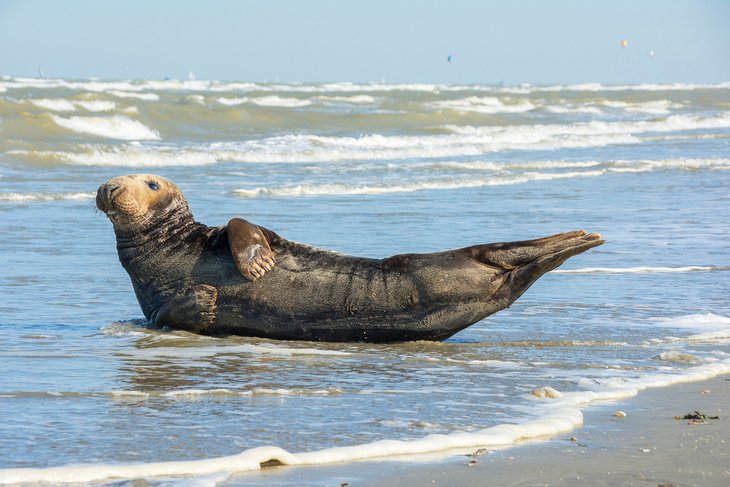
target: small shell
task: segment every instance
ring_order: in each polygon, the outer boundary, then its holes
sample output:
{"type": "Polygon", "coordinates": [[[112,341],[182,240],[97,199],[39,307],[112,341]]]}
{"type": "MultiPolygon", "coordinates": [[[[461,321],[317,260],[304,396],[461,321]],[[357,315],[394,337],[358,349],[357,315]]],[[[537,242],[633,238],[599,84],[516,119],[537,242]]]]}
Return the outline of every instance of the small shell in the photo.
{"type": "Polygon", "coordinates": [[[627,414],[625,412],[621,411],[616,411],[614,414],[614,416],[622,418],[627,416],[627,414]]]}
{"type": "Polygon", "coordinates": [[[568,439],[573,442],[577,442],[578,441],[576,437],[574,436],[572,436],[568,439]]]}
{"type": "Polygon", "coordinates": [[[472,467],[477,465],[478,461],[473,459],[468,462],[468,466],[472,467]]]}

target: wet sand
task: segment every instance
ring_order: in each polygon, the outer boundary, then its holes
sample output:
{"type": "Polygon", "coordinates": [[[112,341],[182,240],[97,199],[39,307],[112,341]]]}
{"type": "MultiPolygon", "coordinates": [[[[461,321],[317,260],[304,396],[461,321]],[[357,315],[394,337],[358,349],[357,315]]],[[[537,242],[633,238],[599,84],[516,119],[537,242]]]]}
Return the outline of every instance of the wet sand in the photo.
{"type": "Polygon", "coordinates": [[[452,486],[575,486],[594,485],[603,486],[730,486],[730,374],[706,381],[686,383],[664,388],[646,390],[630,400],[591,406],[584,411],[584,426],[572,432],[542,441],[486,453],[477,457],[455,456],[440,460],[422,461],[365,462],[316,468],[271,468],[257,473],[231,477],[225,485],[265,485],[338,486],[411,487],[431,485],[452,486]],[[673,418],[696,411],[721,418],[697,424],[673,418]],[[615,411],[625,411],[626,417],[615,417],[615,411]]]}

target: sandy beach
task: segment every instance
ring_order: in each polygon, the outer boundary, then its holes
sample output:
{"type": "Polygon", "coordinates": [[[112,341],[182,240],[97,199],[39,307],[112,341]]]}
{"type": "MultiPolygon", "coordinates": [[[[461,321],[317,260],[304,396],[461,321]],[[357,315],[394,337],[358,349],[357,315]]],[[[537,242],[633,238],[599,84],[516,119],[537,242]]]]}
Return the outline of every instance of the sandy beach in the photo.
{"type": "Polygon", "coordinates": [[[727,414],[730,397],[730,376],[726,375],[706,381],[680,384],[672,387],[646,390],[631,400],[601,404],[587,408],[584,412],[584,426],[572,432],[542,441],[486,453],[477,457],[459,456],[428,462],[368,462],[319,468],[273,468],[257,473],[231,477],[226,485],[260,484],[262,475],[268,478],[270,485],[327,486],[412,487],[430,485],[455,486],[575,486],[594,485],[617,486],[730,486],[730,423],[727,414]],[[721,419],[696,422],[675,418],[696,411],[721,419]],[[626,412],[626,417],[614,416],[617,411],[626,412]]]}

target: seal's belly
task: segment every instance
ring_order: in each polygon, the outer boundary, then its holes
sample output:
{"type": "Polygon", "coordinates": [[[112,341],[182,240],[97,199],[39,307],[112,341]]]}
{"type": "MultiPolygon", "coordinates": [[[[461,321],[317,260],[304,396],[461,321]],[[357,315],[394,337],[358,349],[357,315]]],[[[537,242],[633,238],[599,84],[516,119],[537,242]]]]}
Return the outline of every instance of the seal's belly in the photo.
{"type": "Polygon", "coordinates": [[[216,324],[208,333],[227,333],[292,339],[341,340],[346,333],[349,340],[396,341],[408,339],[434,338],[434,330],[442,320],[445,328],[453,329],[454,319],[469,324],[485,317],[485,291],[492,283],[491,276],[472,261],[455,261],[436,259],[431,256],[413,256],[405,265],[389,266],[387,260],[355,259],[326,252],[323,258],[305,258],[292,254],[278,254],[276,266],[261,279],[251,282],[231,271],[224,280],[218,274],[218,313],[216,324]]]}

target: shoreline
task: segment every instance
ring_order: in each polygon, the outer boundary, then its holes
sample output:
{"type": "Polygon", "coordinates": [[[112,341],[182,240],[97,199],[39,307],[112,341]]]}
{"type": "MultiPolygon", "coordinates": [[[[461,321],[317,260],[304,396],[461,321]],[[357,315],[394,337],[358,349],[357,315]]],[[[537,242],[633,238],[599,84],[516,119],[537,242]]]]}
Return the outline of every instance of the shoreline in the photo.
{"type": "Polygon", "coordinates": [[[318,467],[278,467],[234,475],[218,485],[236,486],[259,485],[334,486],[414,487],[426,485],[457,485],[467,487],[489,485],[512,486],[593,485],[620,486],[730,486],[730,415],[730,374],[723,374],[707,380],[681,383],[667,387],[647,389],[631,399],[594,404],[583,409],[583,425],[570,432],[502,449],[492,450],[476,458],[462,455],[427,461],[369,461],[318,467]],[[721,418],[693,425],[687,420],[673,419],[695,411],[721,418]],[[626,413],[626,417],[617,417],[613,414],[619,410],[626,413]]]}

